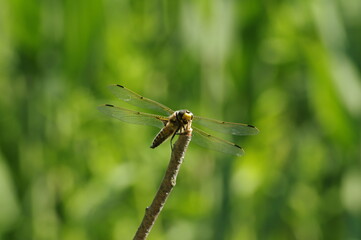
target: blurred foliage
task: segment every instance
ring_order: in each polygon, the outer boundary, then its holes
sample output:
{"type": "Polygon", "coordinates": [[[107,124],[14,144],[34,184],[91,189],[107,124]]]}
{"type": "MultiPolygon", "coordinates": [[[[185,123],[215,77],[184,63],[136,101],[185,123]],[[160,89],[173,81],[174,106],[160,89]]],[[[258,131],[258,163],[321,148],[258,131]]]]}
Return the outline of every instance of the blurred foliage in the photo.
{"type": "Polygon", "coordinates": [[[110,0],[44,1],[4,0],[0,5],[0,239],[74,240],[91,239],[131,239],[156,191],[169,159],[169,142],[154,150],[149,147],[157,128],[129,125],[101,115],[96,109],[97,104],[110,103],[131,108],[111,95],[106,86],[113,83],[121,84],[145,96],[177,109],[188,108],[196,114],[229,121],[251,123],[260,129],[260,135],[232,139],[246,148],[246,155],[238,158],[206,150],[191,144],[179,176],[177,185],[148,238],[157,240],[218,239],[361,239],[361,24],[360,18],[361,4],[360,0],[268,1],[125,1],[110,0]]]}

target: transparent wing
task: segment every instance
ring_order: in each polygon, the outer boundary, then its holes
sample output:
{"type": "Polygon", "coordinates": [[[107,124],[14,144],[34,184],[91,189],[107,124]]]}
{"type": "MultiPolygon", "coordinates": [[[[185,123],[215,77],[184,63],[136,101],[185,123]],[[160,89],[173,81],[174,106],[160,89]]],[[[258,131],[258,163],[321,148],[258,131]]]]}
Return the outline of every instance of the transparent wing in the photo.
{"type": "Polygon", "coordinates": [[[135,124],[144,125],[148,125],[160,128],[164,128],[164,122],[165,122],[169,121],[167,117],[160,116],[152,114],[145,113],[129,110],[124,108],[118,107],[108,104],[104,105],[98,106],[98,110],[103,113],[110,116],[115,118],[124,122],[135,124]]]}
{"type": "Polygon", "coordinates": [[[223,133],[235,135],[254,135],[258,133],[259,131],[257,128],[251,125],[239,123],[226,122],[202,117],[195,116],[192,123],[201,125],[210,129],[216,131],[223,133]]]}
{"type": "Polygon", "coordinates": [[[120,99],[132,105],[143,108],[148,109],[154,110],[160,113],[168,115],[172,114],[174,111],[166,106],[150,99],[144,97],[130,90],[123,86],[116,84],[112,85],[110,85],[109,88],[114,95],[120,99]]]}
{"type": "Polygon", "coordinates": [[[192,126],[193,130],[193,134],[192,141],[199,145],[204,147],[207,148],[221,152],[233,155],[240,156],[244,154],[244,150],[239,146],[235,144],[225,140],[212,136],[205,132],[199,129],[192,126]]]}

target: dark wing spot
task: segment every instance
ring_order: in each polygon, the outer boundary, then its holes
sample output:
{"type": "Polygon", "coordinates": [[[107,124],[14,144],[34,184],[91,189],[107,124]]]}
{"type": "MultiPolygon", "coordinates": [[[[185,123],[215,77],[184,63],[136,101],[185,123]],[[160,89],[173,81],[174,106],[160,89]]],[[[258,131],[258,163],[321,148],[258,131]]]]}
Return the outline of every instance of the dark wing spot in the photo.
{"type": "Polygon", "coordinates": [[[105,106],[112,107],[114,107],[114,105],[109,104],[105,104],[105,106]]]}
{"type": "Polygon", "coordinates": [[[249,125],[246,126],[253,128],[255,128],[255,126],[247,124],[249,125]]]}
{"type": "Polygon", "coordinates": [[[224,122],[226,121],[222,121],[222,124],[226,123],[224,122]]]}
{"type": "Polygon", "coordinates": [[[211,137],[211,135],[209,134],[206,136],[211,137]]]}
{"type": "Polygon", "coordinates": [[[141,113],[140,112],[136,112],[136,114],[140,115],[141,113]]]}
{"type": "Polygon", "coordinates": [[[234,144],[234,146],[240,149],[242,149],[242,147],[238,146],[240,145],[234,144]]]}
{"type": "Polygon", "coordinates": [[[143,99],[145,97],[141,96],[140,99],[143,99]]]}
{"type": "Polygon", "coordinates": [[[115,85],[122,88],[124,88],[124,86],[117,84],[115,85]]]}

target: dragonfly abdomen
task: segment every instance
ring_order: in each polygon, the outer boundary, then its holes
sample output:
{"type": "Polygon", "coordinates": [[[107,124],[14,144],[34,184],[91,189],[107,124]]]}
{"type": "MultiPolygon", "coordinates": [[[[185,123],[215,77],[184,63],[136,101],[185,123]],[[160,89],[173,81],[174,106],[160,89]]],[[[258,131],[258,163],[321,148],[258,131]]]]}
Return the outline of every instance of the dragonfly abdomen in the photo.
{"type": "Polygon", "coordinates": [[[168,125],[161,129],[161,130],[156,136],[153,141],[151,146],[149,147],[154,148],[155,148],[165,141],[167,139],[172,135],[174,134],[174,133],[177,129],[171,126],[168,125]]]}

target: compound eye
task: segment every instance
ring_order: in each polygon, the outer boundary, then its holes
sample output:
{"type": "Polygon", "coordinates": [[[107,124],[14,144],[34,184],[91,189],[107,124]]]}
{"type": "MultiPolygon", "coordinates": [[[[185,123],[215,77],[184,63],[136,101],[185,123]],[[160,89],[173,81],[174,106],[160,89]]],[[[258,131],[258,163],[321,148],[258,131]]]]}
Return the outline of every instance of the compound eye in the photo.
{"type": "Polygon", "coordinates": [[[190,111],[186,111],[183,116],[182,118],[187,121],[189,121],[193,119],[193,115],[190,111]]]}

